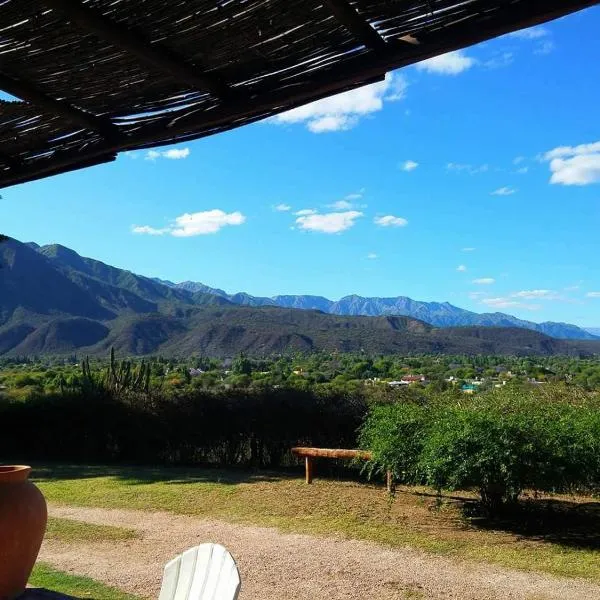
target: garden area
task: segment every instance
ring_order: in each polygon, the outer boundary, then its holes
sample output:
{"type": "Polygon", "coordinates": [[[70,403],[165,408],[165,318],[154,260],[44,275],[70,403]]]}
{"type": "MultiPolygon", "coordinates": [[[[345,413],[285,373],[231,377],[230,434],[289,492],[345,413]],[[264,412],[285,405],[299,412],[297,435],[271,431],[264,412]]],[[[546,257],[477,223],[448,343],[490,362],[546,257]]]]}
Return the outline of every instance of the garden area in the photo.
{"type": "Polygon", "coordinates": [[[412,386],[379,394],[347,390],[283,387],[215,389],[153,387],[140,366],[122,364],[104,372],[85,369],[81,379],[54,391],[0,401],[0,418],[6,427],[0,442],[0,455],[32,462],[34,478],[50,506],[50,527],[31,583],[90,598],[156,598],[163,565],[183,549],[204,541],[220,542],[230,549],[240,564],[244,583],[242,597],[352,598],[358,581],[364,598],[588,598],[600,595],[600,503],[596,499],[600,477],[600,399],[597,393],[573,384],[507,385],[467,396],[455,388],[412,386]],[[292,446],[366,449],[373,459],[351,463],[316,461],[317,480],[307,487],[292,446]],[[389,495],[383,481],[388,470],[394,474],[395,490],[389,495]]]}
{"type": "Polygon", "coordinates": [[[77,589],[79,598],[86,589],[96,598],[93,581],[142,598],[156,598],[162,567],[170,557],[201,540],[224,542],[239,562],[244,582],[242,597],[349,598],[359,584],[363,598],[477,598],[590,598],[600,591],[600,506],[592,497],[525,494],[512,512],[493,518],[482,512],[476,494],[468,492],[438,493],[430,487],[399,485],[392,498],[381,483],[368,483],[356,476],[318,479],[308,487],[299,473],[210,468],[37,465],[36,482],[49,501],[51,518],[34,583],[42,576],[85,577],[67,588],[60,578],[53,589],[77,589]]]}

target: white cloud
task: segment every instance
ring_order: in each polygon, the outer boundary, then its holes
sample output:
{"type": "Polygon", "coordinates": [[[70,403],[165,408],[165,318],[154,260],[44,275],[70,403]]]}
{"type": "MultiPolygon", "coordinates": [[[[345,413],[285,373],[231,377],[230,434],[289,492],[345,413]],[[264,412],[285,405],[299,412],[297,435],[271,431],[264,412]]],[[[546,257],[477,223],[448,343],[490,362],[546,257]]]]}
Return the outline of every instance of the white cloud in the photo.
{"type": "Polygon", "coordinates": [[[480,285],[489,285],[495,283],[495,278],[491,278],[487,277],[489,278],[483,278],[473,279],[472,283],[480,285]]]}
{"type": "Polygon", "coordinates": [[[291,206],[287,204],[282,203],[273,207],[275,211],[281,212],[285,212],[290,211],[292,207],[291,206]]]}
{"type": "Polygon", "coordinates": [[[340,200],[328,206],[336,210],[348,210],[352,208],[354,208],[353,207],[352,203],[346,200],[340,200]]]}
{"type": "Polygon", "coordinates": [[[518,156],[513,159],[513,164],[516,165],[517,165],[525,161],[526,159],[526,158],[522,156],[518,156]]]}
{"type": "Polygon", "coordinates": [[[145,160],[154,161],[159,158],[163,158],[173,160],[178,160],[187,158],[189,156],[190,152],[189,148],[185,147],[186,148],[173,148],[168,150],[162,151],[152,150],[148,150],[145,156],[145,160]]]}
{"type": "Polygon", "coordinates": [[[358,211],[348,211],[344,212],[337,212],[322,214],[317,213],[301,215],[296,220],[296,224],[300,229],[313,231],[330,234],[344,231],[352,227],[357,219],[363,216],[363,213],[358,211]]]}
{"type": "Polygon", "coordinates": [[[285,124],[304,123],[309,130],[314,133],[320,133],[345,130],[351,129],[359,122],[360,118],[383,109],[384,101],[390,102],[404,99],[408,83],[401,74],[393,74],[388,73],[383,81],[378,82],[313,102],[272,117],[269,122],[277,124],[285,124]]]}
{"type": "Polygon", "coordinates": [[[212,210],[193,213],[186,213],[180,216],[175,219],[175,225],[171,230],[171,235],[178,237],[187,237],[217,233],[222,228],[226,226],[234,226],[243,224],[247,218],[240,212],[227,213],[217,208],[212,210]]]}
{"type": "Polygon", "coordinates": [[[525,174],[529,171],[529,167],[525,166],[523,167],[521,167],[516,170],[516,173],[521,174],[525,174]]]}
{"type": "Polygon", "coordinates": [[[464,252],[472,252],[476,250],[476,248],[474,247],[463,247],[462,250],[464,252]]]}
{"type": "Polygon", "coordinates": [[[188,157],[190,153],[190,149],[186,147],[181,149],[169,149],[161,153],[164,158],[175,160],[183,159],[188,157]]]}
{"type": "Polygon", "coordinates": [[[159,229],[153,228],[149,226],[137,226],[133,225],[132,228],[132,232],[136,234],[158,235],[162,235],[170,230],[167,228],[163,228],[159,229]]]}
{"type": "Polygon", "coordinates": [[[509,36],[521,39],[532,40],[541,38],[549,35],[549,31],[547,29],[537,26],[539,27],[533,27],[512,32],[509,36]]]}
{"type": "Polygon", "coordinates": [[[405,162],[401,163],[400,168],[402,170],[408,172],[412,171],[418,167],[419,163],[412,160],[406,160],[405,162]]]}
{"type": "Polygon", "coordinates": [[[176,218],[171,226],[165,228],[157,229],[147,226],[134,226],[132,229],[133,233],[153,235],[162,235],[166,233],[176,237],[189,237],[216,233],[226,226],[232,226],[244,224],[246,217],[238,211],[230,213],[226,213],[218,208],[212,210],[193,213],[186,213],[176,218]]]}
{"type": "Polygon", "coordinates": [[[125,150],[124,155],[131,159],[136,159],[139,157],[139,153],[135,151],[126,151],[125,150]]]}
{"type": "Polygon", "coordinates": [[[466,266],[461,264],[455,269],[460,272],[465,272],[467,271],[467,267],[466,266]]]}
{"type": "Polygon", "coordinates": [[[446,166],[446,170],[453,172],[466,172],[471,175],[482,173],[489,171],[489,164],[484,164],[476,166],[470,164],[449,162],[446,166]]]}
{"type": "Polygon", "coordinates": [[[568,159],[555,159],[551,161],[550,168],[552,175],[550,181],[552,184],[573,185],[577,185],[581,186],[590,184],[600,182],[600,154],[595,154],[575,156],[568,159]]]}
{"type": "Polygon", "coordinates": [[[478,62],[473,58],[467,56],[465,52],[461,50],[456,51],[451,52],[431,58],[416,64],[416,68],[431,73],[445,75],[456,75],[469,69],[478,62]]]}
{"type": "Polygon", "coordinates": [[[369,253],[367,256],[367,258],[373,260],[378,258],[378,255],[375,253],[369,253]]]}
{"type": "Polygon", "coordinates": [[[529,310],[539,310],[541,307],[538,305],[524,303],[516,301],[506,298],[499,297],[497,298],[485,298],[481,300],[481,303],[494,308],[519,308],[529,310]]]}
{"type": "Polygon", "coordinates": [[[314,209],[302,209],[300,210],[295,212],[294,215],[297,216],[304,216],[316,214],[318,212],[314,209]]]}
{"type": "Polygon", "coordinates": [[[510,65],[514,62],[514,56],[512,52],[501,52],[503,53],[498,53],[491,58],[482,63],[485,68],[492,69],[502,68],[506,67],[510,65]]]}
{"type": "Polygon", "coordinates": [[[403,227],[407,225],[408,221],[404,218],[391,215],[385,215],[387,216],[375,217],[374,222],[377,225],[384,227],[403,227]]]}
{"type": "Polygon", "coordinates": [[[586,294],[586,297],[593,298],[600,298],[600,291],[591,291],[586,294]]]}
{"type": "Polygon", "coordinates": [[[499,188],[490,193],[492,194],[490,195],[501,196],[507,196],[515,194],[517,190],[513,188],[505,186],[500,188],[499,188]]]}
{"type": "Polygon", "coordinates": [[[364,193],[360,192],[358,193],[354,193],[348,194],[345,198],[345,200],[351,201],[353,200],[357,200],[362,198],[363,194],[364,193]]]}
{"type": "Polygon", "coordinates": [[[548,161],[552,173],[550,181],[551,184],[574,185],[585,185],[600,182],[600,141],[591,143],[574,146],[561,146],[547,152],[543,155],[542,160],[548,161]]]}
{"type": "Polygon", "coordinates": [[[582,144],[575,146],[560,146],[543,154],[543,158],[548,161],[557,158],[561,158],[578,155],[586,155],[600,152],[600,141],[591,143],[582,144]]]}
{"type": "Polygon", "coordinates": [[[531,299],[558,299],[559,295],[554,290],[539,289],[537,290],[525,290],[513,293],[511,296],[516,298],[531,299]]]}

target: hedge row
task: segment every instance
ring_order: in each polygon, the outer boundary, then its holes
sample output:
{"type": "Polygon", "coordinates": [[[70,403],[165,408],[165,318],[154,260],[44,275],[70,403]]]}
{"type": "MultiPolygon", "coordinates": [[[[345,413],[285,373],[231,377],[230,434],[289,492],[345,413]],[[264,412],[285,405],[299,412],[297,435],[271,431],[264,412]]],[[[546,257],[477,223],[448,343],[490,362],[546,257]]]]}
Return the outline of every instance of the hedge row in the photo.
{"type": "Polygon", "coordinates": [[[407,402],[374,406],[360,434],[360,446],[373,452],[374,459],[368,466],[371,472],[391,469],[399,482],[410,484],[427,484],[440,490],[477,489],[483,502],[491,511],[497,511],[505,505],[514,502],[524,489],[551,492],[596,491],[600,486],[600,405],[597,398],[566,388],[548,388],[543,390],[503,389],[473,397],[454,399],[439,398],[430,402],[407,402]]]}
{"type": "Polygon", "coordinates": [[[0,402],[0,421],[2,428],[0,439],[0,456],[39,461],[48,460],[86,462],[114,461],[158,464],[192,464],[249,465],[259,467],[279,467],[290,461],[289,449],[296,445],[351,447],[356,445],[357,431],[368,409],[361,396],[347,396],[343,394],[319,394],[291,389],[274,389],[259,392],[239,391],[212,393],[199,391],[167,395],[122,393],[100,390],[84,392],[76,391],[30,398],[27,402],[0,402]]]}

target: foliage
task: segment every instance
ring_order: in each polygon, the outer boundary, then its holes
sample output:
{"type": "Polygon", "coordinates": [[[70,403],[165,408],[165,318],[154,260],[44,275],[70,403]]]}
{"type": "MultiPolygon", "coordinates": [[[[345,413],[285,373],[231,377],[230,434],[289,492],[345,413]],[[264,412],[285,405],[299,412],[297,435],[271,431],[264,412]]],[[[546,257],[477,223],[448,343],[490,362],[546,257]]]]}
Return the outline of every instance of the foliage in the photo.
{"type": "Polygon", "coordinates": [[[82,363],[82,384],[85,389],[99,387],[103,387],[116,392],[127,390],[142,392],[148,392],[150,385],[150,377],[151,373],[150,366],[143,361],[136,367],[130,360],[122,360],[118,365],[115,356],[115,350],[111,347],[110,356],[110,361],[105,374],[100,377],[93,373],[90,365],[89,356],[82,363]]]}
{"type": "Polygon", "coordinates": [[[34,394],[25,401],[0,401],[0,420],[3,424],[3,434],[0,438],[0,455],[18,456],[24,460],[60,460],[101,462],[122,461],[145,463],[180,464],[211,463],[226,465],[280,466],[291,460],[289,450],[296,445],[354,447],[357,430],[366,411],[366,404],[361,396],[350,396],[342,393],[305,391],[291,388],[254,390],[238,389],[211,392],[200,389],[172,389],[167,393],[155,391],[149,393],[100,387],[94,388],[70,389],[49,394],[34,394]]]}
{"type": "Polygon", "coordinates": [[[360,435],[361,446],[372,451],[374,456],[370,471],[392,470],[399,481],[414,484],[424,483],[440,489],[477,489],[485,506],[494,513],[508,503],[513,503],[524,489],[551,492],[570,492],[578,490],[597,490],[600,486],[600,407],[598,399],[565,387],[526,390],[508,387],[470,398],[440,397],[425,404],[405,403],[373,407],[360,435]]]}

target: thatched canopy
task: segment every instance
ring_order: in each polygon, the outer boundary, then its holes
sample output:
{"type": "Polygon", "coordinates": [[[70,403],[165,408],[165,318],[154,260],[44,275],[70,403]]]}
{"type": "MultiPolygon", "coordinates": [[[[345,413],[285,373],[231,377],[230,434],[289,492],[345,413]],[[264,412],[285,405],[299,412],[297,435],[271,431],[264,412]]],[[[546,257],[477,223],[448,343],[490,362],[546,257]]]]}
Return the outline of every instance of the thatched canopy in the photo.
{"type": "Polygon", "coordinates": [[[0,187],[113,160],[117,152],[194,139],[256,121],[307,102],[381,79],[386,71],[564,15],[599,2],[594,0],[91,0],[0,0],[0,89],[22,101],[0,103],[0,187]]]}

